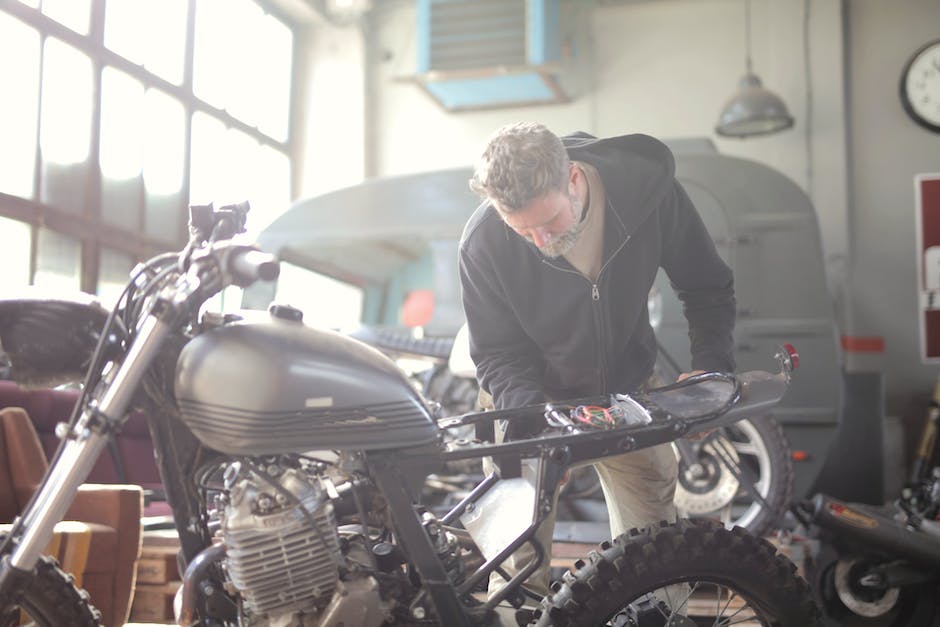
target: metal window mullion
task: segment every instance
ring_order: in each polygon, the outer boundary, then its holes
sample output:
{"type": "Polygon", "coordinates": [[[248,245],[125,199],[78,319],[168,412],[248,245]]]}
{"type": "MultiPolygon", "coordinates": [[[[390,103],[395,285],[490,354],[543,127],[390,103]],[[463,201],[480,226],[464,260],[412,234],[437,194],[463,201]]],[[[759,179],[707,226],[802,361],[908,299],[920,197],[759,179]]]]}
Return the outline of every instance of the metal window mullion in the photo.
{"type": "MultiPolygon", "coordinates": [[[[292,202],[296,197],[302,175],[299,170],[300,158],[295,152],[299,149],[296,139],[297,127],[297,116],[301,115],[300,97],[299,90],[295,88],[303,79],[301,74],[305,69],[305,63],[302,68],[301,49],[307,46],[301,45],[298,31],[292,23],[288,23],[292,34],[292,46],[291,59],[292,69],[289,89],[287,138],[286,149],[290,164],[291,175],[290,180],[289,198],[292,202]]],[[[306,87],[303,92],[307,92],[306,87]]]]}
{"type": "Polygon", "coordinates": [[[192,117],[195,110],[193,103],[195,99],[193,89],[194,61],[196,0],[189,0],[187,10],[184,60],[183,87],[186,97],[182,101],[185,113],[184,118],[184,146],[183,157],[182,206],[178,208],[182,215],[179,221],[180,227],[179,237],[181,241],[185,241],[189,238],[188,223],[188,209],[190,200],[192,133],[192,117]]]}
{"type": "Polygon", "coordinates": [[[85,216],[2,192],[0,192],[0,215],[31,224],[36,228],[47,227],[74,238],[83,238],[96,237],[100,240],[108,243],[108,246],[130,254],[137,254],[141,251],[165,251],[176,246],[176,242],[161,241],[104,222],[92,216],[85,216]]]}
{"type": "MultiPolygon", "coordinates": [[[[43,95],[44,58],[46,36],[45,32],[37,28],[39,36],[39,60],[38,67],[39,75],[37,83],[38,94],[36,111],[33,195],[31,201],[38,204],[41,192],[42,178],[41,117],[42,119],[43,95]]],[[[31,222],[30,253],[28,276],[28,284],[33,286],[38,262],[38,232],[42,219],[41,210],[36,210],[31,222]]]]}
{"type": "MultiPolygon", "coordinates": [[[[101,223],[102,176],[100,161],[100,146],[102,99],[102,76],[104,65],[102,58],[104,22],[104,0],[92,0],[90,29],[87,37],[83,38],[87,45],[81,49],[90,57],[93,68],[93,77],[92,96],[93,100],[88,165],[86,172],[87,180],[85,204],[83,212],[91,221],[101,223]]],[[[88,293],[97,293],[98,279],[98,253],[100,249],[102,233],[96,229],[88,236],[81,238],[81,263],[80,281],[81,289],[88,293]]]]}

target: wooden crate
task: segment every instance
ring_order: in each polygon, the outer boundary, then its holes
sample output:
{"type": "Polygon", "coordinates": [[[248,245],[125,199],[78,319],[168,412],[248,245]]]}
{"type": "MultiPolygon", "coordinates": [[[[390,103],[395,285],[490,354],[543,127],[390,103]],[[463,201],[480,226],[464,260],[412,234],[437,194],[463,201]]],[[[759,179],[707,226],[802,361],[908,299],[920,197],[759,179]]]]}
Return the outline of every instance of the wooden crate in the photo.
{"type": "Polygon", "coordinates": [[[177,556],[178,548],[174,547],[143,547],[141,557],[138,561],[137,570],[137,584],[160,584],[180,580],[177,563],[177,556]]]}
{"type": "Polygon", "coordinates": [[[175,531],[160,531],[158,532],[145,532],[142,541],[141,556],[138,561],[136,585],[130,615],[131,621],[138,622],[171,624],[175,622],[173,608],[173,599],[181,584],[177,561],[179,542],[175,531]]]}
{"type": "Polygon", "coordinates": [[[174,624],[173,599],[181,584],[178,580],[163,584],[141,584],[136,586],[130,617],[131,621],[138,622],[163,623],[174,624]]]}

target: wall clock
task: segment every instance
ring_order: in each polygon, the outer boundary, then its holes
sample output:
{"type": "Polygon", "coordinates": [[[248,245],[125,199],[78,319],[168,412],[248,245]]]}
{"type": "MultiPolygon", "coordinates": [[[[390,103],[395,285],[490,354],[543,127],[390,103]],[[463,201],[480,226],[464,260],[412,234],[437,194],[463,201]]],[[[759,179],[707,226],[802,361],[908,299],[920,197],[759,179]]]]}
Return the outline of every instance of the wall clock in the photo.
{"type": "Polygon", "coordinates": [[[940,133],[940,39],[925,45],[914,53],[903,70],[900,85],[900,96],[904,109],[916,123],[936,133],[940,133]]]}

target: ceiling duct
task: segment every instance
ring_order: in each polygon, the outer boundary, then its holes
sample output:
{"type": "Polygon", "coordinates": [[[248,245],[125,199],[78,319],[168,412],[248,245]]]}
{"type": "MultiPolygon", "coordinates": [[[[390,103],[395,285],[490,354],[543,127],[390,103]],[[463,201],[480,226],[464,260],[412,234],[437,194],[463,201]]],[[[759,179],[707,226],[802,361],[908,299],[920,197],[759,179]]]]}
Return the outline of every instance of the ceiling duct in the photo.
{"type": "Polygon", "coordinates": [[[559,30],[559,0],[417,0],[417,36],[418,56],[416,81],[443,107],[450,111],[564,102],[569,99],[558,80],[562,58],[559,30]]]}

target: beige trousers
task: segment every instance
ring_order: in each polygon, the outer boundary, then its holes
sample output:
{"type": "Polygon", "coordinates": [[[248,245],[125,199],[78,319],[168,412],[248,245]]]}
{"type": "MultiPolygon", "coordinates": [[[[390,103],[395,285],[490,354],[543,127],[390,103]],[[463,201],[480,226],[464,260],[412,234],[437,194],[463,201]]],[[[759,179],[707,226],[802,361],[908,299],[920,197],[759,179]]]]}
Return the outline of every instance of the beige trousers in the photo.
{"type": "MultiPolygon", "coordinates": [[[[678,472],[677,458],[671,444],[664,444],[602,460],[593,464],[600,478],[609,514],[611,535],[615,537],[635,527],[643,527],[663,520],[676,521],[676,510],[673,502],[678,472]]],[[[555,508],[536,531],[536,537],[545,549],[546,557],[541,566],[527,580],[526,587],[537,594],[545,595],[548,591],[551,548],[555,519],[555,508]]],[[[534,553],[527,543],[513,554],[502,566],[511,574],[520,571],[532,558],[534,553]]],[[[490,577],[489,590],[491,594],[504,586],[506,582],[500,575],[495,573],[490,577]]],[[[492,464],[485,464],[487,473],[491,472],[492,464]]]]}

